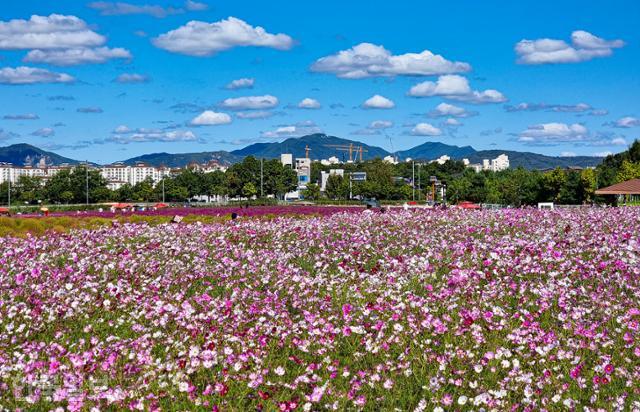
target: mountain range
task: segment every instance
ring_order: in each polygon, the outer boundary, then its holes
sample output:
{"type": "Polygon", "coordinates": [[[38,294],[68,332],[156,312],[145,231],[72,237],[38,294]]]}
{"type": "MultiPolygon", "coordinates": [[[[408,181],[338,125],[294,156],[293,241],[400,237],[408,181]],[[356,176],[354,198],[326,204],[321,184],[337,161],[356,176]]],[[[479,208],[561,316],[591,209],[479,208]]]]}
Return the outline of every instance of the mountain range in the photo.
{"type": "MultiPolygon", "coordinates": [[[[246,156],[277,158],[283,153],[291,153],[295,158],[304,157],[308,147],[311,159],[324,159],[334,156],[343,161],[350,160],[349,146],[351,149],[351,159],[357,159],[361,156],[358,148],[362,147],[361,157],[365,160],[392,155],[387,150],[359,142],[323,134],[314,134],[296,138],[289,138],[281,142],[263,143],[256,143],[234,151],[219,151],[171,154],[166,152],[147,154],[127,159],[121,162],[131,165],[141,161],[155,166],[183,167],[193,162],[202,163],[212,160],[227,165],[241,161],[246,156]]],[[[471,163],[481,163],[483,159],[491,159],[505,153],[509,158],[511,167],[523,167],[529,169],[545,169],[559,167],[584,167],[595,166],[602,162],[602,158],[585,156],[565,157],[549,156],[528,152],[497,150],[476,150],[470,146],[458,146],[435,142],[427,142],[410,149],[396,152],[397,159],[403,160],[410,158],[416,160],[434,160],[445,154],[456,160],[468,158],[471,163]]],[[[81,162],[22,143],[0,148],[0,161],[17,165],[36,164],[43,159],[50,165],[77,164],[81,162]]]]}

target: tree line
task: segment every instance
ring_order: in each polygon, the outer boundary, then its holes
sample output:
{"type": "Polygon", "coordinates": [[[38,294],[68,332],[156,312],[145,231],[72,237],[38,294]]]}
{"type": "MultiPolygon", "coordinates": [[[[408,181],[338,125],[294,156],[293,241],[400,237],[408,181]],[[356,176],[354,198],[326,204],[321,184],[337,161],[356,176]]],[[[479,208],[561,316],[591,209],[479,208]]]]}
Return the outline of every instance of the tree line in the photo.
{"type": "MultiPolygon", "coordinates": [[[[412,200],[424,200],[431,189],[429,181],[432,175],[447,186],[447,200],[454,203],[465,201],[520,206],[550,201],[561,204],[579,204],[613,200],[595,197],[596,189],[622,181],[640,177],[640,141],[635,141],[627,151],[606,157],[600,165],[592,169],[567,170],[559,168],[543,171],[515,168],[497,172],[485,171],[477,173],[459,161],[448,161],[443,164],[402,162],[393,164],[377,159],[363,162],[328,166],[317,162],[312,162],[310,183],[303,194],[306,199],[346,200],[350,198],[375,198],[381,200],[412,200]],[[333,168],[344,169],[345,176],[331,175],[328,179],[325,192],[321,194],[319,185],[321,173],[333,168]],[[367,172],[367,181],[350,182],[348,176],[354,172],[367,172]]],[[[198,196],[241,198],[274,197],[280,199],[297,188],[297,173],[289,167],[282,165],[278,159],[260,160],[250,156],[225,170],[206,173],[188,168],[154,185],[150,179],[133,185],[126,184],[114,191],[108,189],[107,183],[98,170],[86,170],[84,166],[62,171],[44,182],[40,178],[22,176],[12,188],[12,197],[16,202],[39,203],[85,203],[87,195],[87,175],[90,203],[111,201],[134,202],[152,202],[164,199],[170,202],[183,202],[198,196]]],[[[0,187],[0,203],[7,203],[8,185],[5,181],[0,187]]]]}
{"type": "MultiPolygon", "coordinates": [[[[226,170],[207,173],[190,168],[184,169],[174,176],[168,177],[155,184],[150,178],[133,185],[127,183],[116,190],[109,190],[107,181],[98,170],[92,169],[87,170],[85,166],[78,166],[72,169],[65,169],[46,180],[39,177],[20,176],[18,182],[11,187],[12,202],[35,204],[39,203],[68,204],[74,203],[79,204],[86,202],[88,186],[90,204],[113,201],[122,202],[156,202],[164,200],[168,202],[184,202],[199,196],[227,196],[231,198],[246,198],[268,196],[280,198],[297,187],[297,173],[289,167],[283,166],[279,160],[275,159],[261,161],[250,156],[239,163],[233,165],[226,170]]],[[[6,182],[0,185],[0,203],[6,204],[8,200],[9,184],[6,182]]]]}

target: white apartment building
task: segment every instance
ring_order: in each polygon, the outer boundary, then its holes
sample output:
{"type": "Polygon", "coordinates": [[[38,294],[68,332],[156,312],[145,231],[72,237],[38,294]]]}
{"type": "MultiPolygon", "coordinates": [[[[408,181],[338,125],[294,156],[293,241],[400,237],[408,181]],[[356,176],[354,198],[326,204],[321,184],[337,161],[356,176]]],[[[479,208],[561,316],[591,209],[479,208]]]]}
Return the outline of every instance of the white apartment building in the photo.
{"type": "Polygon", "coordinates": [[[0,184],[9,181],[13,184],[16,184],[19,180],[21,176],[35,177],[39,177],[45,180],[50,178],[62,170],[70,168],[67,166],[46,166],[41,167],[25,166],[15,166],[9,163],[0,163],[0,184]]]}
{"type": "Polygon", "coordinates": [[[298,189],[305,189],[308,183],[310,183],[311,175],[311,158],[295,158],[295,169],[297,173],[298,177],[298,189]]]}
{"type": "Polygon", "coordinates": [[[495,172],[507,169],[510,167],[508,155],[502,154],[496,158],[491,160],[491,170],[495,172]]]}
{"type": "Polygon", "coordinates": [[[328,166],[338,164],[340,163],[340,161],[336,156],[332,156],[327,159],[321,159],[320,162],[323,165],[328,166]]]}
{"type": "Polygon", "coordinates": [[[204,164],[193,163],[186,167],[205,173],[211,173],[215,171],[220,171],[224,172],[228,169],[223,166],[215,160],[212,160],[204,164]]]}
{"type": "Polygon", "coordinates": [[[286,153],[288,154],[281,154],[281,161],[282,165],[286,166],[293,167],[293,155],[290,153],[286,153]]]}
{"type": "Polygon", "coordinates": [[[101,173],[108,183],[108,187],[112,190],[116,190],[126,184],[135,185],[149,179],[153,181],[154,185],[161,181],[165,177],[169,177],[172,171],[168,168],[157,168],[145,163],[138,163],[132,166],[126,165],[122,163],[116,163],[99,168],[101,173]]]}
{"type": "MultiPolygon", "coordinates": [[[[135,185],[150,178],[155,185],[164,178],[172,175],[172,169],[165,167],[156,167],[143,163],[138,163],[132,166],[126,165],[123,163],[116,163],[107,165],[98,168],[101,174],[107,181],[107,187],[112,190],[117,190],[126,184],[135,185]]],[[[61,171],[73,167],[69,165],[53,166],[47,166],[42,162],[37,166],[15,166],[9,163],[0,163],[0,184],[9,181],[13,184],[16,184],[21,176],[40,177],[45,181],[61,171]]],[[[224,170],[226,169],[214,160],[203,165],[194,166],[205,173],[213,172],[215,170],[224,170]]]]}
{"type": "Polygon", "coordinates": [[[509,157],[505,154],[500,154],[497,158],[491,159],[483,159],[482,164],[470,164],[468,159],[463,159],[464,164],[468,167],[473,169],[477,172],[484,171],[491,171],[496,172],[508,169],[510,166],[509,157]]]}
{"type": "Polygon", "coordinates": [[[398,162],[396,157],[389,155],[387,157],[386,155],[383,159],[384,162],[392,164],[397,164],[398,162]]]}
{"type": "Polygon", "coordinates": [[[435,162],[441,165],[445,164],[448,161],[452,159],[450,157],[446,155],[442,155],[437,159],[431,162],[435,162]]]}

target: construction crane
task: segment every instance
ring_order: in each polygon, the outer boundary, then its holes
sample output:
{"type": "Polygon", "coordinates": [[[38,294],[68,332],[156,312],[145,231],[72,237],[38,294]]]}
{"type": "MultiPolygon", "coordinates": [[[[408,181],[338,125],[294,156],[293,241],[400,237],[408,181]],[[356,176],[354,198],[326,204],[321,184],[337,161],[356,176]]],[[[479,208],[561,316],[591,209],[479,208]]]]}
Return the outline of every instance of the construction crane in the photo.
{"type": "Polygon", "coordinates": [[[393,145],[392,139],[385,131],[385,137],[389,140],[391,148],[392,155],[394,162],[396,162],[398,161],[396,153],[393,145]]]}
{"type": "Polygon", "coordinates": [[[352,143],[346,145],[325,145],[326,147],[330,147],[334,148],[339,151],[349,152],[349,162],[354,162],[359,156],[359,161],[363,161],[363,153],[368,152],[362,145],[357,146],[352,143]],[[355,157],[354,155],[355,152],[355,157]]]}

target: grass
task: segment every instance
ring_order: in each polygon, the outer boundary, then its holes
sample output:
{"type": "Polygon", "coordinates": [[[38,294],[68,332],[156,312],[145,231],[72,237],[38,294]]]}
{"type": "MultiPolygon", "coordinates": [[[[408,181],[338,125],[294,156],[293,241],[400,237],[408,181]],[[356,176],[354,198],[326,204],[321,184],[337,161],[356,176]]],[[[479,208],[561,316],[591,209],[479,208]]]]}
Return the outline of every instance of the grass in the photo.
{"type": "MultiPolygon", "coordinates": [[[[65,233],[73,229],[96,229],[100,227],[112,225],[115,223],[121,224],[128,223],[145,223],[151,225],[156,225],[170,223],[173,218],[172,216],[152,216],[132,215],[130,216],[121,216],[114,218],[104,218],[96,217],[88,218],[66,217],[44,217],[22,218],[0,217],[0,237],[13,236],[13,237],[40,236],[44,235],[49,232],[65,233]]],[[[186,215],[182,222],[187,223],[201,222],[204,223],[213,223],[230,219],[228,217],[193,215],[186,215]]]]}

